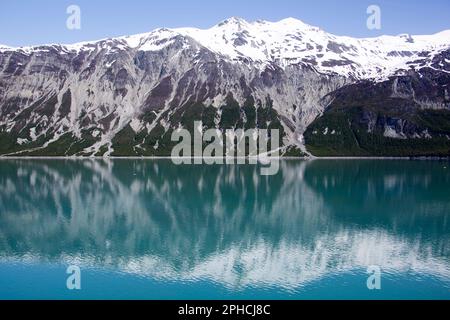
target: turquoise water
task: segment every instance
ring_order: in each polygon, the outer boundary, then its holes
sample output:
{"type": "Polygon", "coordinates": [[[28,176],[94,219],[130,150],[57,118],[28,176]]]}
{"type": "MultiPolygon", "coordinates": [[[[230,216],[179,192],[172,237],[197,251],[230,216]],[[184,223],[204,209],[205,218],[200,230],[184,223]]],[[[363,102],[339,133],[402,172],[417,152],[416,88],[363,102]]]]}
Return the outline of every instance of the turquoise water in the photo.
{"type": "Polygon", "coordinates": [[[450,163],[400,160],[343,160],[283,161],[277,176],[261,176],[257,166],[176,166],[168,160],[24,160],[0,160],[0,299],[450,299],[450,163]],[[68,290],[66,268],[72,265],[81,267],[81,290],[68,290]],[[367,268],[373,265],[381,267],[381,290],[367,289],[367,268]]]}

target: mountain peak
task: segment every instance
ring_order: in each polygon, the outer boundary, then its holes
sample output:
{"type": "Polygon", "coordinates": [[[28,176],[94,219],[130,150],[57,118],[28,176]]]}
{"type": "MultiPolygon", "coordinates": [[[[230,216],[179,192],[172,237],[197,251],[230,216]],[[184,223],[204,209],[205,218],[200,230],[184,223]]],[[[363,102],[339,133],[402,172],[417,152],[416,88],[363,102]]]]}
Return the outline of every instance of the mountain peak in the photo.
{"type": "Polygon", "coordinates": [[[290,17],[288,17],[283,19],[279,21],[278,22],[278,23],[293,24],[300,24],[307,25],[304,22],[296,18],[290,17]]]}
{"type": "Polygon", "coordinates": [[[225,26],[236,25],[240,26],[247,25],[277,25],[290,26],[296,26],[307,27],[311,28],[313,27],[296,18],[292,17],[285,18],[276,22],[262,19],[259,19],[255,21],[248,21],[243,18],[234,16],[220,22],[217,26],[221,27],[225,26]]]}
{"type": "Polygon", "coordinates": [[[313,31],[317,31],[321,30],[321,29],[315,26],[310,25],[296,18],[290,17],[289,17],[274,23],[272,23],[286,29],[297,29],[313,31]]]}
{"type": "Polygon", "coordinates": [[[218,26],[233,25],[237,25],[248,24],[248,23],[245,19],[238,17],[234,16],[232,17],[231,17],[222,21],[218,24],[218,26]]]}

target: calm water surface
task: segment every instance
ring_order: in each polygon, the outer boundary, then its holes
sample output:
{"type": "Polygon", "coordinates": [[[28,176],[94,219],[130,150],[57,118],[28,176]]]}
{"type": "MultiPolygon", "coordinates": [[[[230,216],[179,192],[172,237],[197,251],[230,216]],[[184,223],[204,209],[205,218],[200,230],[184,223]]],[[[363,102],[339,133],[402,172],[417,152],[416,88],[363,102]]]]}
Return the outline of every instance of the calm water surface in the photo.
{"type": "Polygon", "coordinates": [[[283,161],[278,176],[261,177],[259,168],[252,166],[175,166],[168,160],[0,160],[0,299],[337,299],[450,299],[450,163],[394,160],[343,160],[283,161]],[[71,291],[66,288],[66,270],[71,264],[81,267],[81,291],[71,291]],[[381,267],[381,290],[367,290],[367,268],[372,265],[381,267]]]}

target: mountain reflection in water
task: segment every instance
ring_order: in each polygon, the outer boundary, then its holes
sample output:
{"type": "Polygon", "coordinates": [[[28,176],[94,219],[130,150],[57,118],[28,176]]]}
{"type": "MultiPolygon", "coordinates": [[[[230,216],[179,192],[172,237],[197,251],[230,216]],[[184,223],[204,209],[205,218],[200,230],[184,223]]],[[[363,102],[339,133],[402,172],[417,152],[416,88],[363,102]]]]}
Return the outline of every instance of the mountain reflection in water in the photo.
{"type": "Polygon", "coordinates": [[[447,283],[450,279],[450,170],[441,162],[382,160],[345,160],[283,161],[277,176],[261,176],[257,166],[177,166],[166,160],[24,160],[0,160],[0,261],[76,264],[87,267],[106,268],[127,274],[172,281],[193,281],[206,279],[230,288],[274,286],[289,291],[326,276],[341,274],[377,265],[387,272],[411,272],[432,275],[447,283]]]}

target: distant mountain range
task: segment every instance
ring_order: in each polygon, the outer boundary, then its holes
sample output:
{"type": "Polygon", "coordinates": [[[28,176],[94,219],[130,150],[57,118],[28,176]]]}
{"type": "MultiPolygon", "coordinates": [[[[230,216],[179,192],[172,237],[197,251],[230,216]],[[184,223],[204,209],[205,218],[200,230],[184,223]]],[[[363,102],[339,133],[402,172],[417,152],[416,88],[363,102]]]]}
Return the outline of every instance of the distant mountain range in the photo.
{"type": "Polygon", "coordinates": [[[155,30],[149,33],[70,45],[49,45],[15,48],[0,45],[0,155],[31,156],[168,156],[174,144],[171,140],[171,132],[182,127],[193,131],[194,120],[202,120],[205,128],[231,129],[266,128],[280,130],[283,138],[283,155],[291,156],[450,156],[450,30],[427,36],[404,35],[362,39],[336,36],[292,18],[274,22],[263,21],[249,22],[239,18],[230,18],[207,30],[188,28],[155,30]]]}

